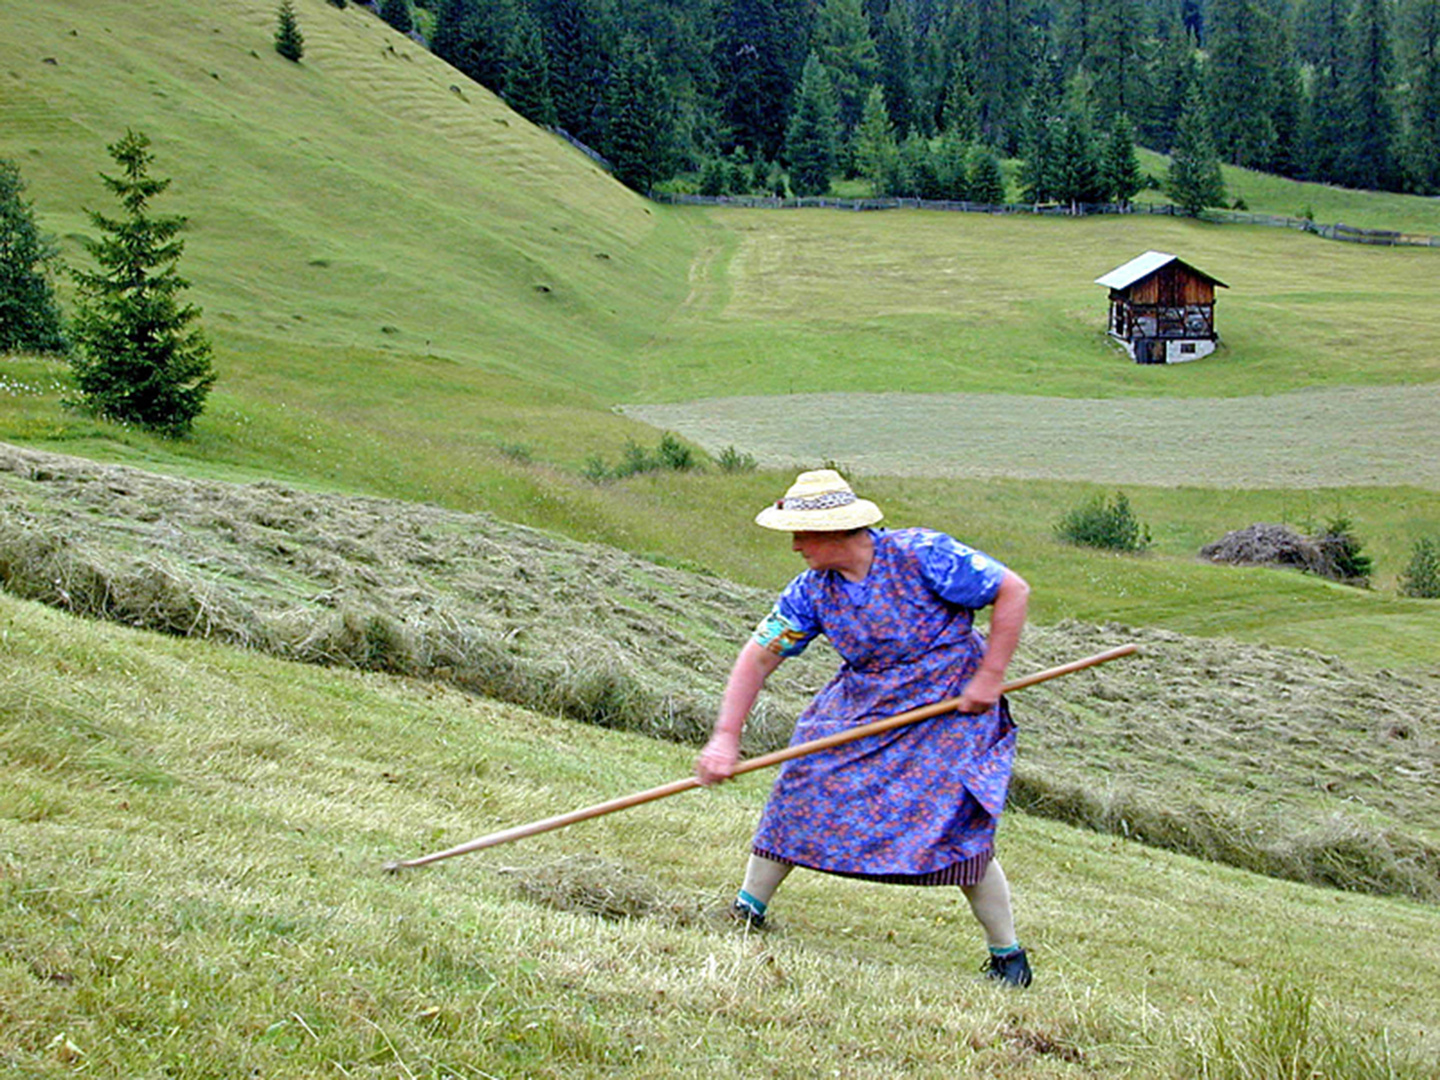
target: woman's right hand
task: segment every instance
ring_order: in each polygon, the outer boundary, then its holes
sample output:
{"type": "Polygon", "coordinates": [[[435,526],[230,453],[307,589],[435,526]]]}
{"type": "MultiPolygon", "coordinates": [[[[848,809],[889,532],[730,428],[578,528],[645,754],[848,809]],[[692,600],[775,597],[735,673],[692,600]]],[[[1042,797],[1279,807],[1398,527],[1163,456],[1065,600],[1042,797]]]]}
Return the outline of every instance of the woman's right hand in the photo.
{"type": "Polygon", "coordinates": [[[696,762],[695,773],[701,784],[707,786],[730,779],[733,775],[739,759],[739,739],[735,736],[717,732],[703,749],[696,762]]]}

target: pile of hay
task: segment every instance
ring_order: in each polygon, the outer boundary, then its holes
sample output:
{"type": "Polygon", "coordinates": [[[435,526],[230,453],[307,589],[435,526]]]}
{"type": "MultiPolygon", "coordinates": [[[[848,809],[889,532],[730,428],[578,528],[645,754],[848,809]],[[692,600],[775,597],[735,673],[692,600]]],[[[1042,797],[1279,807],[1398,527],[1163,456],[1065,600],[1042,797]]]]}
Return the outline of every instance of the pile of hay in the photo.
{"type": "Polygon", "coordinates": [[[1260,523],[1228,533],[1220,540],[1202,547],[1199,555],[1209,561],[1234,565],[1256,565],[1291,566],[1315,572],[1322,563],[1321,551],[1315,541],[1300,534],[1285,525],[1260,523]]]}

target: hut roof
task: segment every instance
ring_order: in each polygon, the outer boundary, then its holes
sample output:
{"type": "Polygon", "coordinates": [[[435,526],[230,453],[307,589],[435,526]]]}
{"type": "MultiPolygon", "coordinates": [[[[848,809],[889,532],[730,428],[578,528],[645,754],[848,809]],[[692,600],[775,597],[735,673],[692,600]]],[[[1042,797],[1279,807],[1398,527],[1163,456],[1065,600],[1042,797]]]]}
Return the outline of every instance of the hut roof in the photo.
{"type": "Polygon", "coordinates": [[[1171,263],[1175,263],[1185,268],[1195,275],[1221,287],[1229,288],[1224,282],[1181,260],[1175,255],[1151,250],[1144,253],[1095,280],[1096,284],[1115,290],[1122,290],[1139,281],[1150,276],[1171,263]]]}

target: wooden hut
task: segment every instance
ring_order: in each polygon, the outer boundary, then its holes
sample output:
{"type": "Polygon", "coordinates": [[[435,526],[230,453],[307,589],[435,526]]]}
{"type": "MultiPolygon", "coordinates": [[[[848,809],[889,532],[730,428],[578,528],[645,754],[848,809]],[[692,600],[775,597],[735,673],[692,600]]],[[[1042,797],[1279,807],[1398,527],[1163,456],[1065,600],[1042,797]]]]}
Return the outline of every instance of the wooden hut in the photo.
{"type": "Polygon", "coordinates": [[[1122,343],[1137,363],[1171,363],[1192,360],[1213,353],[1218,336],[1214,321],[1215,289],[1229,286],[1169,253],[1148,251],[1097,279],[1095,283],[1109,288],[1109,333],[1122,343]]]}

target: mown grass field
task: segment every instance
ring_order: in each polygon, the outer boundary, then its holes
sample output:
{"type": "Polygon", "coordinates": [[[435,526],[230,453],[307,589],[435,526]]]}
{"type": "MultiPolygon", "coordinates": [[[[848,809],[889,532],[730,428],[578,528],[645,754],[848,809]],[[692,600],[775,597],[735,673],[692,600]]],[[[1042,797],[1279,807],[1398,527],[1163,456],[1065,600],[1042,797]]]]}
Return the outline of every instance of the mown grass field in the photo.
{"type": "MultiPolygon", "coordinates": [[[[372,874],[381,862],[684,775],[691,751],[464,696],[439,684],[284,663],[243,649],[103,627],[0,595],[0,755],[8,780],[0,811],[0,1061],[20,1075],[541,1076],[1282,1075],[1287,1046],[1331,1076],[1429,1075],[1440,1055],[1428,1002],[1440,992],[1440,953],[1433,907],[1285,884],[1014,813],[1001,842],[1045,980],[1028,997],[996,996],[970,982],[975,944],[957,900],[796,878],[774,936],[722,935],[698,917],[730,890],[764,784],[679,800],[469,863],[395,880],[372,874]],[[635,917],[616,923],[574,909],[612,886],[635,917]]],[[[0,440],[204,480],[267,481],[316,495],[366,495],[473,511],[604,544],[742,595],[766,595],[795,571],[794,555],[749,519],[785,488],[791,468],[656,475],[592,484],[584,468],[661,434],[617,409],[725,396],[892,391],[1030,396],[1044,409],[1092,402],[1197,403],[1183,439],[1205,439],[1226,399],[1252,411],[1293,392],[1384,393],[1440,382],[1434,251],[1362,249],[1287,232],[1145,217],[1076,221],[900,213],[744,214],[651,206],[356,7],[298,0],[307,56],[294,66],[272,52],[273,5],[142,0],[116,8],[59,0],[0,13],[0,154],[18,161],[40,221],[77,263],[111,143],[129,127],[147,132],[171,189],[157,207],[190,215],[185,272],[215,344],[220,381],[193,438],[174,444],[64,410],[65,369],[33,356],[0,358],[0,440]],[[1174,251],[1222,279],[1220,355],[1162,371],[1128,365],[1103,338],[1104,296],[1092,279],[1148,247],[1174,251]]],[[[1223,804],[1249,776],[1295,795],[1314,779],[1305,731],[1264,727],[1267,693],[1326,694],[1329,656],[1360,669],[1368,693],[1398,677],[1433,689],[1437,606],[1397,596],[1396,578],[1415,539],[1440,532],[1440,494],[1420,476],[1363,478],[1317,463],[1318,486],[934,474],[898,465],[854,471],[893,523],[944,527],[1002,557],[1032,581],[1036,627],[1138,628],[1195,657],[1281,646],[1314,651],[1234,685],[1174,682],[1125,689],[1127,705],[1061,710],[1050,749],[1064,745],[1067,721],[1107,749],[1074,747],[1076,777],[1105,794],[1127,767],[1124,720],[1147,709],[1192,718],[1200,749],[1154,765],[1156,791],[1183,780],[1223,804]],[[1256,520],[1314,524],[1344,513],[1378,562],[1374,590],[1354,590],[1285,572],[1201,565],[1198,546],[1256,520]],[[1092,554],[1056,543],[1050,526],[1067,508],[1122,484],[1156,541],[1143,558],[1092,554]]],[[[332,562],[363,539],[272,522],[256,530],[297,617],[323,616],[336,581],[372,575],[405,611],[434,586],[405,561],[332,562]]],[[[1342,192],[1229,173],[1251,209],[1440,235],[1435,201],[1342,192]]],[[[114,493],[85,510],[118,545],[80,554],[148,560],[147,529],[176,545],[160,565],[196,581],[221,572],[139,499],[114,493]]],[[[1434,814],[1428,749],[1401,779],[1357,766],[1343,781],[1373,793],[1374,825],[1401,822],[1408,791],[1434,814]]],[[[1348,432],[1381,430],[1392,410],[1359,407],[1326,439],[1302,413],[1285,421],[1318,456],[1347,454],[1348,432]]],[[[78,540],[19,488],[6,491],[14,534],[64,546],[78,540]]],[[[714,626],[686,637],[699,673],[723,670],[731,643],[714,626]]],[[[486,627],[524,593],[460,589],[486,627]]],[[[1431,746],[1435,717],[1419,706],[1410,738],[1431,746]]],[[[1104,433],[1061,456],[1105,460],[1104,433]]],[[[607,585],[643,599],[653,575],[607,585]]],[[[566,576],[549,600],[587,602],[566,576]]],[[[416,536],[388,522],[406,553],[416,536]]]]}
{"type": "Polygon", "coordinates": [[[7,782],[0,794],[0,883],[5,931],[0,953],[0,1059],[12,1075],[491,1077],[1131,1076],[1278,1075],[1296,1059],[1327,1075],[1425,1077],[1440,1054],[1428,993],[1440,964],[1440,925],[1430,907],[1275,882],[1015,814],[1005,824],[1006,859],[1042,981],[1027,995],[1001,993],[975,980],[977,941],[958,897],[941,889],[909,893],[806,876],[789,883],[774,933],[748,937],[708,917],[730,888],[765,785],[748,782],[678,797],[505,848],[390,877],[379,870],[387,862],[685,775],[692,751],[641,737],[514,710],[429,684],[282,663],[241,651],[86,622],[0,594],[0,689],[7,782]],[[1375,976],[1375,942],[1388,943],[1387,977],[1375,976]]]}

